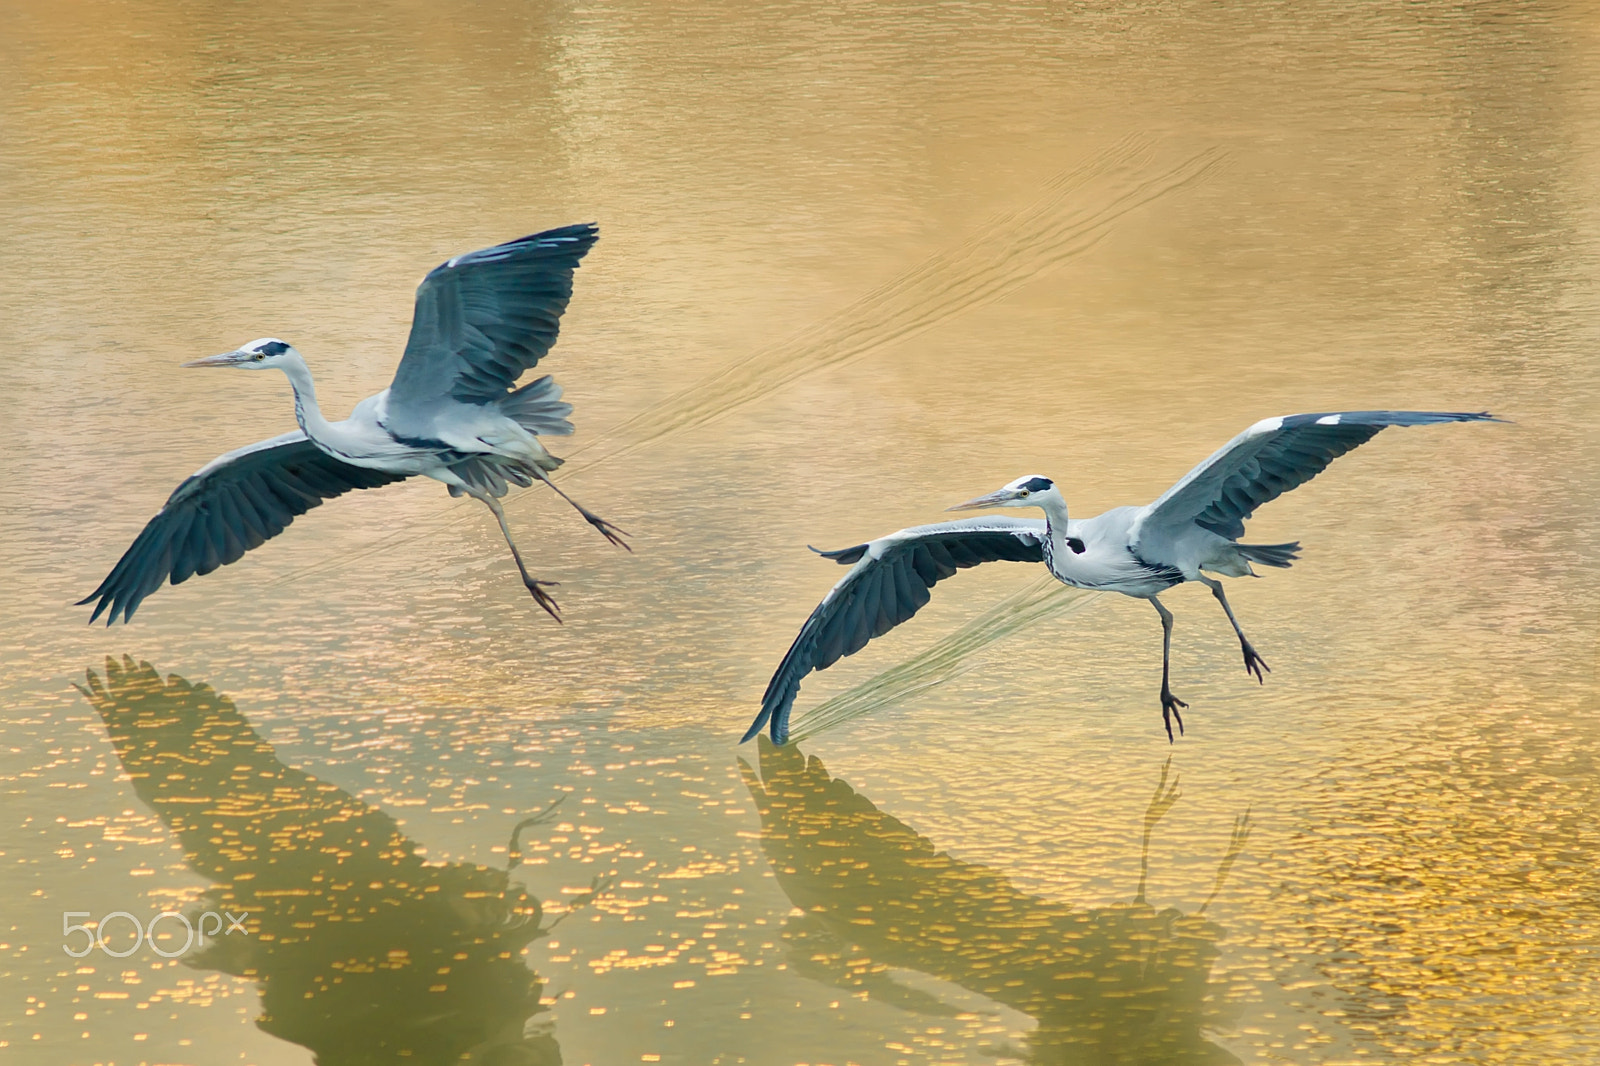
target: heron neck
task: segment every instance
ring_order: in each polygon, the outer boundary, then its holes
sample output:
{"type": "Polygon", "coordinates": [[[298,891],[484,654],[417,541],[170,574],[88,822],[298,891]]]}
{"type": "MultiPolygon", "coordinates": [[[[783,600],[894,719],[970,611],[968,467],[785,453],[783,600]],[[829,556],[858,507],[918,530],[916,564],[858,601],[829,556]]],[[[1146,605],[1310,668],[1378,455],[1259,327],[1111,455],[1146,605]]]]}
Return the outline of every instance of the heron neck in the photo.
{"type": "Polygon", "coordinates": [[[297,358],[282,363],[281,368],[289,379],[294,393],[296,420],[303,432],[314,440],[319,438],[326,439],[330,434],[330,425],[321,412],[317,402],[312,376],[304,361],[297,358]]]}
{"type": "Polygon", "coordinates": [[[1047,524],[1047,533],[1050,539],[1051,554],[1052,560],[1064,560],[1072,557],[1067,546],[1068,532],[1068,509],[1065,501],[1057,496],[1043,501],[1038,505],[1044,513],[1047,524]]]}
{"type": "Polygon", "coordinates": [[[1068,510],[1064,499],[1056,497],[1046,499],[1038,504],[1045,515],[1048,527],[1053,533],[1065,538],[1068,522],[1068,510]]]}

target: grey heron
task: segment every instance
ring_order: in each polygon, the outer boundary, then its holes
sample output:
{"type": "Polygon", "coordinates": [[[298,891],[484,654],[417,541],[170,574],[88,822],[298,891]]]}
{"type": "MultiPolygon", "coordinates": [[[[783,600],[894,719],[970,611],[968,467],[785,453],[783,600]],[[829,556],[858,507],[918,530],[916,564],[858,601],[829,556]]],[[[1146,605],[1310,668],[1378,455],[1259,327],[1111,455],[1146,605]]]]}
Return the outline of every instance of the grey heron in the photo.
{"type": "Polygon", "coordinates": [[[767,686],[759,713],[741,741],[747,741],[768,724],[775,744],[787,740],[789,714],[803,677],[863,648],[869,641],[911,618],[929,599],[933,585],[963,569],[994,561],[1043,562],[1058,581],[1077,588],[1117,592],[1152,603],[1163,626],[1163,668],[1160,701],[1169,742],[1174,719],[1182,732],[1181,708],[1189,706],[1170,692],[1170,653],[1173,617],[1158,594],[1189,580],[1206,584],[1221,605],[1240,642],[1246,671],[1262,682],[1270,669],[1243,633],[1219,581],[1206,575],[1254,576],[1252,564],[1286,568],[1298,557],[1299,543],[1241,544],[1245,521],[1260,506],[1315,477],[1337,457],[1368,441],[1385,427],[1499,420],[1486,413],[1355,411],[1273,417],[1257,422],[1193,469],[1149,506],[1121,506],[1089,519],[1071,520],[1060,488],[1047,476],[1030,475],[948,510],[1037,507],[1044,511],[1044,520],[993,516],[911,527],[856,546],[817,554],[852,567],[809,616],[767,686]]]}
{"type": "Polygon", "coordinates": [[[182,365],[282,370],[290,380],[299,429],[222,454],[179,485],[84,604],[97,600],[91,619],[130,620],[141,601],[169,579],[174,585],[237,560],[280,532],[306,511],[351,490],[373,488],[419,475],[445,483],[452,496],[472,496],[493,512],[529,593],[558,622],[560,609],[542,581],[530,576],[499,502],[511,482],[527,488],[537,479],[552,488],[613,544],[626,548],[621,530],[587,510],[553,484],[548,475],[563,462],[546,449],[539,436],[571,434],[571,405],[561,401],[562,390],[548,374],[518,388],[513,387],[554,346],[579,262],[599,237],[596,225],[581,224],[557,228],[452,258],[428,273],[418,287],[410,336],[390,387],[359,402],[344,421],[330,422],[318,407],[311,374],[301,353],[283,340],[262,337],[235,350],[182,365]]]}

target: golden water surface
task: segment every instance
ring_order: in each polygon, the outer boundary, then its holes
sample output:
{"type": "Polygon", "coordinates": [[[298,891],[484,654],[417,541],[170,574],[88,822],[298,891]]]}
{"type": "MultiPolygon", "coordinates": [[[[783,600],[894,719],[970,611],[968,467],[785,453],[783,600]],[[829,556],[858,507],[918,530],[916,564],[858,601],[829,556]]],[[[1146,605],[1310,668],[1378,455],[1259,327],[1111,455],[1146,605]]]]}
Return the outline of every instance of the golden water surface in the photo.
{"type": "Polygon", "coordinates": [[[1600,1058],[1600,728],[1594,602],[1600,410],[1600,18],[1590,3],[600,2],[198,4],[11,0],[0,7],[0,1060],[29,1064],[1591,1063],[1600,1058]],[[293,427],[281,376],[189,372],[176,365],[263,336],[285,337],[307,355],[325,410],[340,412],[387,383],[408,332],[412,287],[447,256],[576,220],[599,222],[558,345],[543,365],[577,406],[562,487],[633,534],[634,555],[610,547],[547,491],[508,502],[537,575],[562,582],[554,625],[523,591],[490,515],[422,482],[349,496],[216,574],[156,592],[126,629],[87,626],[74,606],[183,477],[225,450],[293,427]],[[1176,588],[1173,688],[1192,705],[1170,746],[1159,715],[1159,624],[1147,606],[1050,590],[997,564],[943,584],[915,621],[806,683],[795,746],[736,744],[787,641],[839,571],[807,552],[937,519],[943,508],[1030,472],[1060,482],[1076,514],[1149,500],[1234,433],[1267,415],[1359,408],[1490,409],[1510,423],[1393,429],[1264,510],[1250,539],[1304,543],[1294,569],[1230,583],[1232,603],[1274,672],[1259,686],[1240,669],[1237,642],[1205,589],[1176,588]],[[179,916],[247,915],[185,952],[179,916]]]}

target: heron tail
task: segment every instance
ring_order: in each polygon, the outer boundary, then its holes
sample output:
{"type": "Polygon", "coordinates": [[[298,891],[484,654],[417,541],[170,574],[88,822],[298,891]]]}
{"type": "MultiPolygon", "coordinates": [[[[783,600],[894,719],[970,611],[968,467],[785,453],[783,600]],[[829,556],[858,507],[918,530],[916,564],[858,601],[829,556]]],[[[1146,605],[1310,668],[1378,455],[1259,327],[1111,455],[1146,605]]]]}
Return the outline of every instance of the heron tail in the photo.
{"type": "Polygon", "coordinates": [[[1273,567],[1288,568],[1298,556],[1301,544],[1297,541],[1270,545],[1235,544],[1238,554],[1251,562],[1273,567]]]}
{"type": "Polygon", "coordinates": [[[574,411],[572,405],[561,401],[562,389],[550,375],[546,375],[494,401],[499,411],[516,422],[529,432],[536,435],[571,435],[575,428],[566,418],[574,411]]]}
{"type": "Polygon", "coordinates": [[[486,455],[474,457],[452,465],[448,468],[463,481],[465,485],[447,485],[452,497],[459,497],[470,493],[483,494],[497,498],[506,495],[510,482],[524,488],[531,486],[535,479],[544,479],[543,471],[552,471],[562,466],[565,461],[541,450],[541,457],[531,462],[500,456],[486,455]]]}

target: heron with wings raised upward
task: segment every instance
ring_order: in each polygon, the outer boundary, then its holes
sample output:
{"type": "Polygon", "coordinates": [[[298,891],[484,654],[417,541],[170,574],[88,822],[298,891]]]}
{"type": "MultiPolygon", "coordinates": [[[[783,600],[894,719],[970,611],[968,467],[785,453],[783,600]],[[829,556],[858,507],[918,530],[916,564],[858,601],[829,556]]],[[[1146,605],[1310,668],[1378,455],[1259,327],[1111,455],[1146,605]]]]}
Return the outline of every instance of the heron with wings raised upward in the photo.
{"type": "Polygon", "coordinates": [[[529,575],[499,502],[511,482],[527,488],[537,479],[550,486],[611,542],[626,548],[619,529],[575,502],[550,481],[548,474],[560,465],[538,437],[571,434],[571,405],[561,401],[562,389],[547,375],[517,389],[512,386],[553,347],[572,291],[573,271],[598,238],[597,226],[582,224],[558,228],[452,258],[426,275],[418,289],[410,337],[391,386],[359,403],[345,421],[329,422],[318,408],[311,374],[300,352],[282,340],[267,338],[183,366],[283,370],[293,389],[298,430],[225,453],[180,484],[85,603],[97,601],[91,619],[130,620],[141,601],[169,579],[174,585],[238,560],[324,500],[420,475],[444,482],[453,496],[471,495],[493,511],[529,593],[558,622],[559,608],[543,582],[529,575]]]}
{"type": "Polygon", "coordinates": [[[1193,580],[1210,587],[1239,638],[1246,670],[1260,682],[1270,669],[1240,629],[1220,581],[1206,575],[1253,576],[1252,564],[1287,568],[1298,556],[1299,542],[1265,545],[1237,543],[1255,509],[1316,476],[1336,458],[1369,440],[1385,427],[1496,420],[1487,413],[1360,411],[1270,417],[1245,430],[1146,507],[1119,507],[1087,520],[1071,520],[1061,490],[1046,476],[1028,476],[949,510],[1037,507],[1044,511],[1044,520],[993,516],[912,527],[854,547],[819,554],[852,567],[809,616],[766,688],[760,712],[742,739],[747,741],[769,723],[772,740],[781,745],[788,737],[788,717],[803,677],[863,648],[869,641],[911,618],[929,599],[932,586],[962,569],[1000,560],[1042,562],[1062,584],[1149,600],[1163,625],[1163,671],[1160,701],[1169,741],[1174,720],[1183,729],[1181,710],[1189,705],[1172,694],[1169,682],[1173,615],[1157,598],[1163,590],[1193,580]]]}

